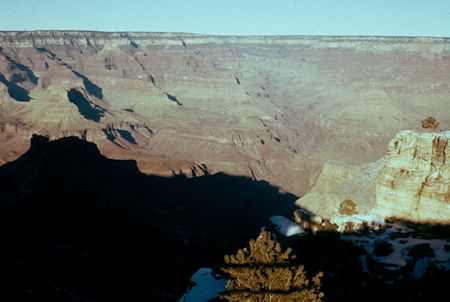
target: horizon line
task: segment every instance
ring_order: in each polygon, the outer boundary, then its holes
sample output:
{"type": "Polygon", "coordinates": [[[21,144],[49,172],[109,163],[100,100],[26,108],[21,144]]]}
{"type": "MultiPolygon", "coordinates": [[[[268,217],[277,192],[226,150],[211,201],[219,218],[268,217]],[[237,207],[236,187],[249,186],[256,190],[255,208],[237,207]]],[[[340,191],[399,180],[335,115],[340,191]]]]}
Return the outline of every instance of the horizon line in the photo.
{"type": "Polygon", "coordinates": [[[34,29],[32,30],[0,30],[0,33],[22,33],[45,32],[68,32],[91,33],[141,33],[158,34],[193,35],[215,37],[369,37],[392,38],[432,38],[449,39],[450,36],[430,36],[420,35],[416,36],[412,35],[373,35],[343,34],[344,35],[326,34],[315,35],[313,34],[270,34],[266,35],[258,34],[253,35],[249,34],[212,34],[189,32],[165,31],[110,31],[96,30],[82,29],[78,30],[74,29],[34,29]]]}

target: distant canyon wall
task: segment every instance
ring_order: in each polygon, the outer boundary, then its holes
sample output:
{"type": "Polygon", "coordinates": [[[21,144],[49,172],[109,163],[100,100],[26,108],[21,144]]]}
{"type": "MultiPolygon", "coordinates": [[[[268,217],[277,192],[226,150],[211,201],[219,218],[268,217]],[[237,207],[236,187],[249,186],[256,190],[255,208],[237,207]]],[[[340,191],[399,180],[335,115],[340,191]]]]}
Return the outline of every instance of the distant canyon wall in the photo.
{"type": "Polygon", "coordinates": [[[450,127],[450,108],[448,104],[450,69],[450,41],[446,38],[270,36],[242,37],[213,36],[179,33],[117,33],[64,31],[35,31],[31,32],[0,32],[0,164],[14,159],[27,150],[30,136],[36,133],[56,138],[73,135],[95,142],[104,155],[111,157],[136,159],[142,171],[166,176],[183,173],[191,177],[220,171],[267,181],[285,191],[302,196],[314,186],[325,161],[345,161],[356,165],[373,161],[385,154],[385,146],[400,129],[420,130],[420,120],[429,115],[435,116],[444,130],[450,127]]]}

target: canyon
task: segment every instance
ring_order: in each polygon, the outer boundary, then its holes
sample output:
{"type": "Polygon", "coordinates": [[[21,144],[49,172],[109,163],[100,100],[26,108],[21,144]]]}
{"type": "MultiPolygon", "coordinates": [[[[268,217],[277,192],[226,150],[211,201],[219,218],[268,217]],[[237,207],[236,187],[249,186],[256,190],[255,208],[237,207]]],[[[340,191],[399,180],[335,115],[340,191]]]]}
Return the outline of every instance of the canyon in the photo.
{"type": "Polygon", "coordinates": [[[373,301],[430,298],[444,288],[449,272],[449,205],[450,48],[450,38],[333,36],[215,36],[181,33],[54,31],[0,32],[0,185],[1,231],[5,246],[0,252],[3,270],[0,279],[6,290],[1,295],[55,301],[67,298],[76,301],[146,300],[165,301],[189,300],[190,295],[205,290],[202,283],[215,284],[216,289],[206,300],[217,296],[226,281],[216,274],[223,265],[223,256],[235,252],[264,229],[271,231],[282,244],[290,247],[309,273],[324,272],[324,290],[328,301],[373,301]]]}
{"type": "Polygon", "coordinates": [[[76,136],[96,144],[104,156],[116,159],[134,159],[143,173],[165,176],[182,174],[192,177],[221,172],[264,180],[286,192],[301,196],[309,192],[332,161],[342,162],[344,166],[360,166],[374,161],[386,155],[386,146],[398,131],[405,129],[420,130],[422,119],[429,115],[435,116],[443,130],[450,126],[450,84],[450,40],[445,38],[384,37],[242,36],[212,36],[182,33],[114,33],[67,31],[35,31],[31,32],[0,32],[0,164],[15,160],[28,149],[31,135],[35,133],[54,139],[70,136],[76,136]]]}

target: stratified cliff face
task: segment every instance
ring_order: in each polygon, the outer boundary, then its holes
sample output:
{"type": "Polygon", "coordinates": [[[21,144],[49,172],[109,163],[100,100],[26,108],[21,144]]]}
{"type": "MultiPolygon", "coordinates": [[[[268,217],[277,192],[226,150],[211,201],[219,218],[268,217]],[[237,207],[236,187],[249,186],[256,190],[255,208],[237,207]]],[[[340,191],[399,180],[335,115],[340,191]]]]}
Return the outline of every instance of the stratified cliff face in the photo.
{"type": "Polygon", "coordinates": [[[419,133],[412,131],[402,131],[390,142],[386,162],[376,187],[376,204],[374,212],[387,217],[393,217],[420,222],[429,222],[450,223],[450,148],[448,143],[450,136],[450,131],[435,133],[419,133]]]}
{"type": "Polygon", "coordinates": [[[371,211],[375,203],[375,187],[384,163],[384,157],[379,160],[372,163],[360,165],[353,165],[342,161],[336,162],[326,162],[316,184],[308,194],[297,200],[296,204],[300,207],[325,218],[330,219],[336,215],[340,215],[339,210],[340,205],[344,200],[349,199],[355,203],[357,213],[361,215],[366,215],[371,211]]]}
{"type": "Polygon", "coordinates": [[[388,154],[376,162],[362,165],[354,165],[344,162],[326,162],[316,184],[308,194],[297,200],[296,204],[302,208],[333,221],[338,224],[353,220],[348,215],[340,212],[339,207],[343,200],[350,199],[356,205],[353,221],[376,220],[387,218],[398,218],[421,223],[450,223],[450,150],[448,146],[450,131],[429,133],[420,133],[409,130],[405,130],[398,133],[389,143],[388,154]]]}
{"type": "Polygon", "coordinates": [[[103,154],[116,159],[135,159],[143,172],[164,175],[183,173],[192,176],[220,171],[265,180],[291,193],[303,196],[314,185],[324,162],[328,160],[352,159],[356,164],[375,160],[385,154],[385,146],[400,129],[416,129],[425,116],[434,115],[445,130],[450,126],[450,108],[448,104],[450,69],[450,40],[443,38],[340,37],[287,36],[231,37],[168,33],[126,33],[37,31],[33,32],[0,32],[0,164],[13,160],[27,150],[30,137],[33,132],[53,138],[74,135],[96,143],[103,154]]]}

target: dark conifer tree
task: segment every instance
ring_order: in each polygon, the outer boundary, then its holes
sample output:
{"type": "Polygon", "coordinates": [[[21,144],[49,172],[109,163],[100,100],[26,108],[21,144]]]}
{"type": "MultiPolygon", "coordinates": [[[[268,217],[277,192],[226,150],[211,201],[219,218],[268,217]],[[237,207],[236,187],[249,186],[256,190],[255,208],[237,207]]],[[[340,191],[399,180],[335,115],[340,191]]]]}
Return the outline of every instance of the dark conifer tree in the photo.
{"type": "Polygon", "coordinates": [[[293,266],[291,261],[296,256],[290,256],[291,250],[290,248],[283,252],[279,243],[272,240],[270,232],[263,232],[257,240],[251,240],[248,247],[238,250],[235,255],[225,255],[225,261],[226,265],[222,270],[230,276],[226,289],[221,298],[230,301],[246,301],[250,302],[263,301],[283,302],[294,301],[307,301],[320,302],[323,294],[320,289],[322,273],[318,273],[311,281],[307,278],[303,265],[293,266]]]}

